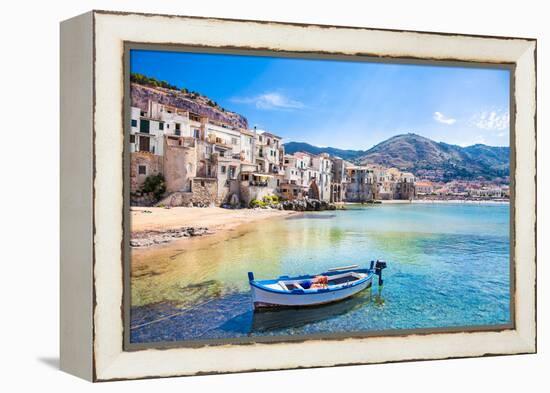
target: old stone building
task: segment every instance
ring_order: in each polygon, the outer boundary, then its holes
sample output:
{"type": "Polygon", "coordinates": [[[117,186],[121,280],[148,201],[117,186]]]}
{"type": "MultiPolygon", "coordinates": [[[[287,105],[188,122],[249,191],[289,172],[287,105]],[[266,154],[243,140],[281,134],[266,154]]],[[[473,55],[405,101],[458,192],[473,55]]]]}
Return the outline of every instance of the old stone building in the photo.
{"type": "Polygon", "coordinates": [[[324,153],[316,155],[304,152],[285,154],[282,138],[268,131],[239,127],[247,120],[233,113],[230,121],[224,122],[222,116],[211,118],[171,104],[175,101],[164,99],[160,102],[144,99],[151,96],[153,89],[148,88],[147,93],[139,98],[139,106],[131,107],[130,148],[130,187],[133,194],[137,194],[148,176],[162,174],[165,180],[166,197],[160,202],[172,206],[209,205],[248,205],[255,199],[260,200],[267,196],[278,195],[288,200],[309,198],[329,202],[366,202],[382,199],[412,199],[415,195],[414,175],[394,169],[377,166],[358,166],[324,153]]]}

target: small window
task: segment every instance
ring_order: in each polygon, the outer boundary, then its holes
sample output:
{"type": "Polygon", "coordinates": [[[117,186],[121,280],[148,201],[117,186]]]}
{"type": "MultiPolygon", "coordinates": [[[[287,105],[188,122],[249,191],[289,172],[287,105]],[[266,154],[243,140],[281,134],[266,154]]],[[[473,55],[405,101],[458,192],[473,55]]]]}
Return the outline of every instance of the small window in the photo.
{"type": "Polygon", "coordinates": [[[205,182],[203,181],[200,182],[201,186],[201,187],[205,187],[205,182]]]}
{"type": "Polygon", "coordinates": [[[181,128],[181,124],[179,123],[175,123],[175,128],[176,130],[180,130],[181,128]]]}
{"type": "Polygon", "coordinates": [[[150,128],[150,124],[149,120],[143,119],[141,119],[140,122],[140,132],[145,133],[149,133],[150,128]]]}
{"type": "Polygon", "coordinates": [[[159,122],[159,130],[164,130],[164,124],[163,122],[159,122]]]}
{"type": "Polygon", "coordinates": [[[226,173],[226,166],[221,166],[221,173],[224,174],[226,173]]]}
{"type": "Polygon", "coordinates": [[[130,136],[130,143],[135,143],[135,136],[136,135],[132,134],[130,136]]]}
{"type": "Polygon", "coordinates": [[[238,143],[238,139],[236,138],[232,138],[232,143],[233,145],[237,145],[238,143]]]}
{"type": "Polygon", "coordinates": [[[131,127],[137,127],[138,124],[136,119],[132,119],[131,122],[131,127]]]}
{"type": "Polygon", "coordinates": [[[200,139],[200,130],[198,129],[194,129],[194,137],[198,139],[199,137],[200,139]]]}
{"type": "Polygon", "coordinates": [[[142,175],[146,175],[146,166],[144,165],[139,165],[138,168],[138,174],[142,175]]]}

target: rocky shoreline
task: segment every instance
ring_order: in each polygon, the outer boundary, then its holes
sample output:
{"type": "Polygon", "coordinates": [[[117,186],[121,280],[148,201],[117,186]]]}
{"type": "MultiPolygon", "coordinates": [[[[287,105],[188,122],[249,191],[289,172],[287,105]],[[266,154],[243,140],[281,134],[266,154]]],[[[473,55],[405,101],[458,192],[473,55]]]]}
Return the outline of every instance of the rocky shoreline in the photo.
{"type": "Polygon", "coordinates": [[[333,210],[337,210],[336,204],[327,202],[321,200],[313,199],[305,199],[301,200],[283,201],[280,205],[283,210],[304,211],[314,211],[333,210]]]}
{"type": "Polygon", "coordinates": [[[195,207],[191,208],[186,207],[174,208],[133,208],[133,220],[143,220],[146,216],[150,224],[134,227],[131,235],[130,244],[131,248],[144,248],[152,246],[165,244],[179,239],[197,237],[213,234],[244,223],[273,216],[286,216],[300,212],[345,209],[341,206],[316,199],[309,199],[305,200],[299,200],[265,203],[253,208],[232,208],[228,206],[221,208],[206,207],[202,208],[195,207]],[[205,216],[211,211],[217,211],[227,218],[220,216],[212,220],[205,221],[205,216]],[[182,211],[196,213],[205,210],[206,215],[200,214],[190,215],[186,214],[182,215],[182,211]],[[204,226],[193,226],[193,222],[201,222],[204,226]],[[174,222],[171,224],[167,223],[167,219],[174,222]],[[161,212],[164,217],[160,217],[161,212]],[[170,212],[178,212],[173,214],[170,212]]]}
{"type": "Polygon", "coordinates": [[[184,238],[203,236],[214,232],[209,231],[207,227],[180,227],[182,228],[169,229],[165,231],[159,231],[153,230],[149,231],[135,232],[131,234],[130,246],[135,248],[152,246],[167,243],[180,238],[184,238]]]}

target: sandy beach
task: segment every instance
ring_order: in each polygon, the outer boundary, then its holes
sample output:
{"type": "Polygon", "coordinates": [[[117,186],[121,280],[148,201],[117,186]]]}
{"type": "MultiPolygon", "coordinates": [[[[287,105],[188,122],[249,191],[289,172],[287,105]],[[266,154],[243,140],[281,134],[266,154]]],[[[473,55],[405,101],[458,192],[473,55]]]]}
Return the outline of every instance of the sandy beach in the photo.
{"type": "Polygon", "coordinates": [[[200,229],[199,236],[206,234],[213,234],[231,230],[239,226],[271,218],[284,217],[299,214],[300,212],[271,209],[240,209],[234,210],[215,207],[202,208],[176,207],[172,208],[148,207],[131,207],[131,228],[132,238],[138,237],[142,238],[156,236],[183,229],[200,229]]]}

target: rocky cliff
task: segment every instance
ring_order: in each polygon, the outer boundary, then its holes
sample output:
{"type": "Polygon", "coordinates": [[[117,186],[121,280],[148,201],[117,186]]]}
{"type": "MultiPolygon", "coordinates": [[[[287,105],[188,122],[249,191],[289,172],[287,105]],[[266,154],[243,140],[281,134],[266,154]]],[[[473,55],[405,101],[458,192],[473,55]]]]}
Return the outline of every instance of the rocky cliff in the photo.
{"type": "Polygon", "coordinates": [[[223,122],[239,128],[248,128],[248,120],[243,116],[234,112],[228,111],[220,107],[207,97],[196,93],[185,93],[181,91],[159,87],[153,87],[131,82],[131,105],[145,111],[147,110],[148,102],[150,100],[182,109],[202,116],[206,116],[211,119],[219,122],[223,122]]]}

